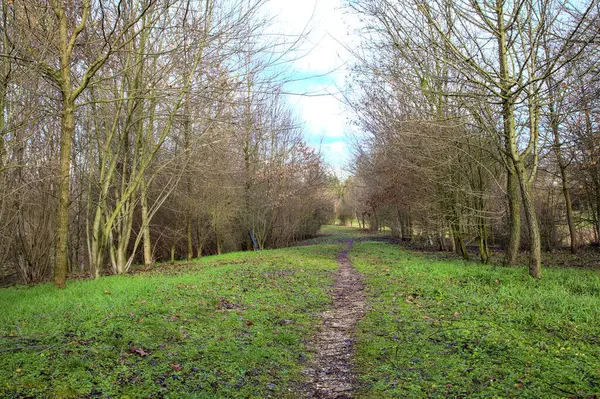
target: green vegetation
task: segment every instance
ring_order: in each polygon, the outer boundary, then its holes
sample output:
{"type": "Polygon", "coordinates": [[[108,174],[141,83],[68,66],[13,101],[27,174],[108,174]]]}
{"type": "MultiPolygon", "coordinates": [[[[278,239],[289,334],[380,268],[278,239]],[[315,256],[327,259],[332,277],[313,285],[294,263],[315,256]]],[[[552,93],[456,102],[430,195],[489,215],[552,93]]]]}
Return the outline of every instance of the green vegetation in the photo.
{"type": "Polygon", "coordinates": [[[303,241],[301,245],[310,245],[329,244],[345,242],[349,239],[359,240],[364,241],[373,238],[390,238],[389,229],[382,232],[372,232],[366,231],[357,227],[349,227],[334,225],[326,225],[321,227],[318,235],[314,238],[303,241]]]}
{"type": "Polygon", "coordinates": [[[280,397],[288,395],[293,383],[299,380],[307,353],[304,341],[314,336],[319,311],[330,302],[325,290],[331,283],[331,271],[336,268],[335,257],[341,245],[321,245],[251,253],[237,253],[203,259],[193,264],[180,264],[151,273],[70,282],[65,290],[58,290],[48,284],[33,287],[0,290],[3,311],[0,317],[0,397],[68,398],[85,396],[130,398],[151,397],[195,398],[210,397],[280,397]]]}
{"type": "Polygon", "coordinates": [[[600,275],[599,271],[547,267],[542,281],[529,277],[526,268],[490,267],[467,262],[435,259],[434,255],[405,251],[395,245],[372,241],[358,229],[325,226],[318,237],[298,247],[279,250],[228,254],[159,268],[151,272],[68,282],[66,290],[57,290],[49,284],[0,290],[0,398],[150,397],[187,398],[240,397],[301,397],[302,372],[310,355],[306,342],[313,337],[320,322],[319,312],[331,304],[326,290],[331,286],[336,256],[350,237],[356,240],[349,258],[364,276],[369,313],[357,326],[357,359],[360,382],[359,398],[511,398],[592,398],[600,392],[600,275]]]}
{"type": "Polygon", "coordinates": [[[506,398],[591,398],[600,393],[600,276],[599,271],[547,268],[543,280],[537,281],[528,276],[526,268],[496,268],[457,261],[439,261],[430,256],[403,251],[389,244],[368,242],[355,245],[350,255],[354,264],[365,277],[370,311],[358,327],[358,361],[360,365],[363,397],[506,398]]]}
{"type": "Polygon", "coordinates": [[[326,225],[321,228],[317,237],[304,241],[303,244],[310,245],[314,244],[331,243],[341,242],[346,240],[350,238],[353,239],[364,237],[364,233],[361,229],[353,227],[346,227],[334,225],[326,225]]]}

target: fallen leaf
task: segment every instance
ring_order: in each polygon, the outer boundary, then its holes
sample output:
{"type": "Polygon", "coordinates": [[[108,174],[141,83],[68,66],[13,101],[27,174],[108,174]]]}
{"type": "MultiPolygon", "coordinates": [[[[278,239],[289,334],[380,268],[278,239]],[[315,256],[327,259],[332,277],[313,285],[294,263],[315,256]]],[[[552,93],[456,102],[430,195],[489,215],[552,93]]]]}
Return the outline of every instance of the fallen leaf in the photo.
{"type": "Polygon", "coordinates": [[[144,357],[148,355],[148,354],[144,349],[139,347],[131,346],[130,349],[130,353],[137,354],[142,357],[144,357]]]}

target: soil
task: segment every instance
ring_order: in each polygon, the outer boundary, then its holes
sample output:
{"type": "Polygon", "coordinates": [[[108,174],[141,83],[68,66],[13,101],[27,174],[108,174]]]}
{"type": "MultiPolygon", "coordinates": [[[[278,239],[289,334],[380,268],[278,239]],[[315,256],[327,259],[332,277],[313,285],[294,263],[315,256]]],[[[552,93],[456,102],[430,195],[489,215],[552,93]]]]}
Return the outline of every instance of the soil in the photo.
{"type": "Polygon", "coordinates": [[[306,396],[310,398],[352,398],[357,388],[357,380],[354,368],[354,332],[356,324],[365,314],[364,286],[362,282],[362,277],[350,262],[347,255],[353,245],[353,240],[347,240],[347,248],[338,255],[338,269],[331,294],[333,301],[332,307],[321,314],[322,320],[322,325],[313,343],[314,358],[306,372],[309,376],[309,381],[306,387],[306,396]]]}

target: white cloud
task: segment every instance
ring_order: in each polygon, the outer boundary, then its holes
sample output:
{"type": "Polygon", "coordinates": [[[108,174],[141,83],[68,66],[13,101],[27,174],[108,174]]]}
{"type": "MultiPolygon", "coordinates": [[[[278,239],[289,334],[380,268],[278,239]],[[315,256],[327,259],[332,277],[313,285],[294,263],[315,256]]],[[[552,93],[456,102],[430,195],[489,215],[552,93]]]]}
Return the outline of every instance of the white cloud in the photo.
{"type": "Polygon", "coordinates": [[[268,4],[268,13],[275,16],[270,32],[288,35],[297,35],[305,31],[309,31],[298,52],[302,57],[293,61],[291,78],[303,79],[291,82],[285,87],[288,91],[299,94],[307,93],[311,96],[290,96],[290,102],[305,124],[306,140],[312,145],[317,146],[323,140],[321,147],[325,160],[332,165],[338,174],[343,173],[342,168],[348,162],[349,154],[345,136],[347,116],[344,107],[337,99],[339,90],[344,88],[351,54],[345,47],[358,41],[355,35],[349,34],[356,27],[357,19],[342,10],[342,0],[272,0],[268,4]],[[329,93],[333,95],[314,96],[329,93]]]}
{"type": "MultiPolygon", "coordinates": [[[[339,138],[344,137],[346,119],[346,115],[340,102],[333,96],[320,96],[318,97],[299,97],[297,100],[297,109],[305,123],[306,132],[314,142],[314,136],[334,137],[339,138]]],[[[320,91],[315,86],[315,92],[320,91]]]]}
{"type": "Polygon", "coordinates": [[[336,158],[342,160],[344,155],[346,151],[346,143],[341,141],[337,142],[335,142],[328,144],[324,144],[323,147],[325,151],[327,151],[332,154],[336,155],[336,158]]]}
{"type": "Polygon", "coordinates": [[[345,177],[347,174],[345,169],[346,169],[349,159],[349,152],[347,148],[347,144],[343,141],[333,142],[334,143],[324,144],[320,147],[324,157],[332,167],[337,175],[340,177],[345,177]]]}

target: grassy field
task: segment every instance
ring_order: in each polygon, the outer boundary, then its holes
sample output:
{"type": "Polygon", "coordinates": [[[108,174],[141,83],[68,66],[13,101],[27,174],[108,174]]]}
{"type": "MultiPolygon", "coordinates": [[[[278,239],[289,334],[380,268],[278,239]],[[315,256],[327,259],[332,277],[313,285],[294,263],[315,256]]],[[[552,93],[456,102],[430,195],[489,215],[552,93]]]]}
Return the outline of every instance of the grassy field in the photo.
{"type": "Polygon", "coordinates": [[[368,242],[356,245],[350,255],[354,264],[366,279],[370,311],[358,328],[358,360],[361,372],[362,397],[371,398],[598,398],[600,394],[600,275],[599,271],[547,268],[541,281],[530,279],[525,268],[495,268],[457,261],[437,261],[431,256],[401,250],[389,244],[368,242]]]}
{"type": "Polygon", "coordinates": [[[331,273],[336,267],[335,257],[342,246],[336,244],[249,253],[237,253],[204,259],[192,264],[180,264],[162,271],[123,277],[105,277],[95,281],[73,281],[61,292],[49,284],[28,288],[0,289],[0,398],[25,397],[48,398],[96,397],[133,398],[286,397],[305,366],[306,349],[304,341],[311,338],[319,321],[317,313],[330,303],[325,289],[331,284],[331,273]]]}
{"type": "Polygon", "coordinates": [[[310,355],[307,343],[315,334],[320,321],[319,312],[331,304],[327,294],[336,265],[335,257],[349,237],[357,240],[349,257],[364,277],[369,311],[357,328],[357,357],[360,385],[359,398],[597,398],[600,393],[600,272],[591,270],[546,268],[541,282],[529,279],[525,268],[496,268],[458,261],[437,260],[431,255],[406,251],[393,244],[369,241],[358,229],[325,226],[321,236],[294,248],[210,257],[134,275],[70,281],[66,290],[58,291],[49,284],[0,290],[0,398],[138,398],[301,397],[302,372],[310,355]]]}

